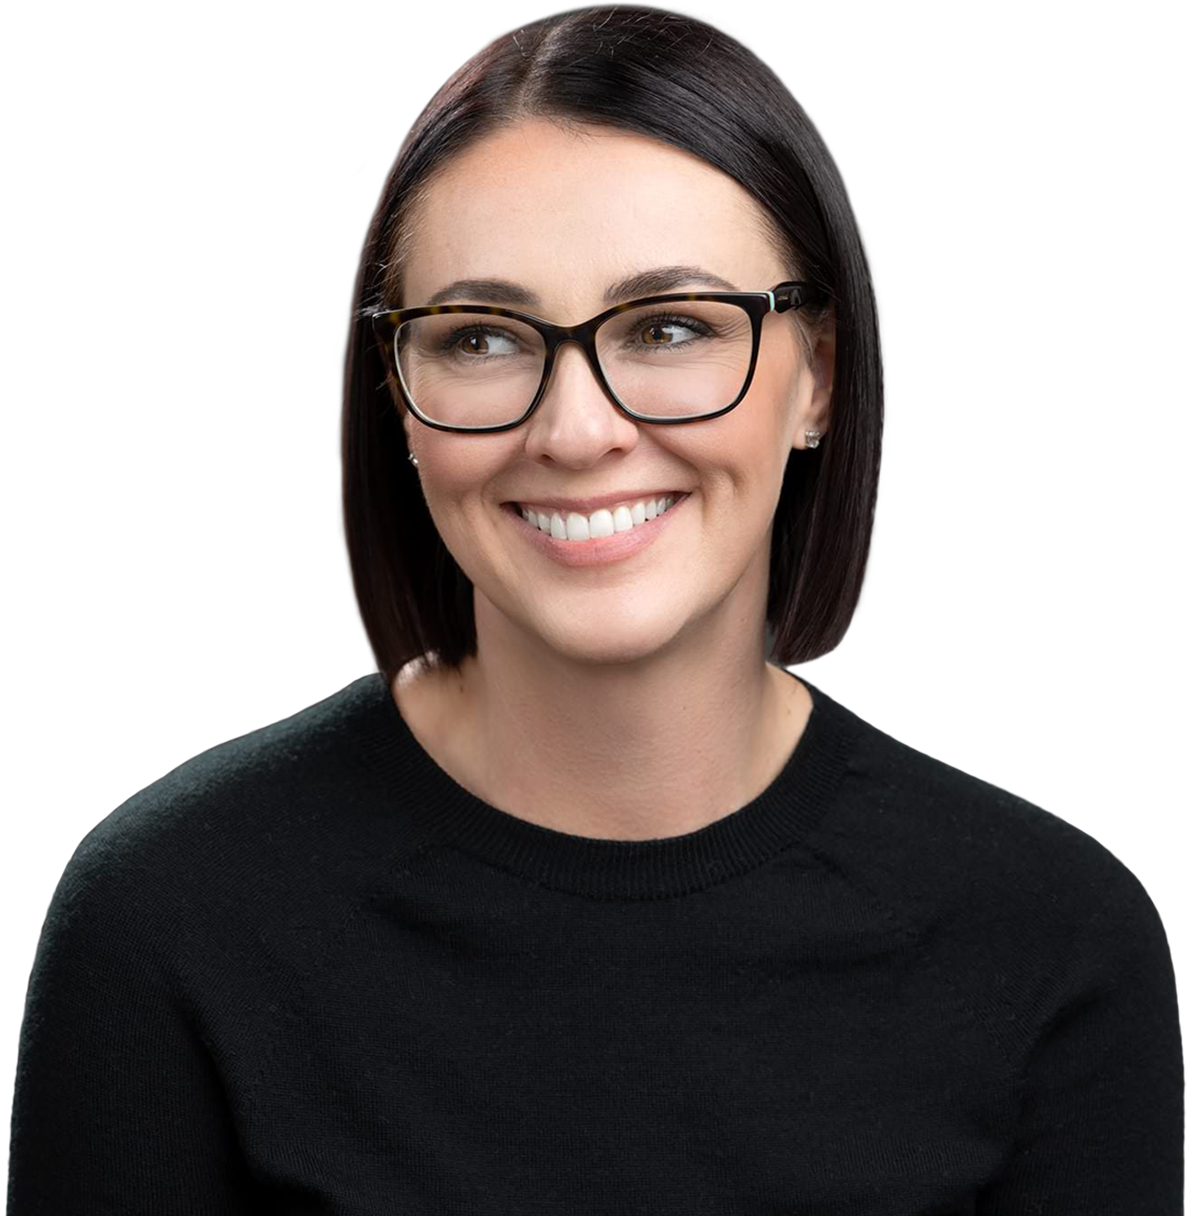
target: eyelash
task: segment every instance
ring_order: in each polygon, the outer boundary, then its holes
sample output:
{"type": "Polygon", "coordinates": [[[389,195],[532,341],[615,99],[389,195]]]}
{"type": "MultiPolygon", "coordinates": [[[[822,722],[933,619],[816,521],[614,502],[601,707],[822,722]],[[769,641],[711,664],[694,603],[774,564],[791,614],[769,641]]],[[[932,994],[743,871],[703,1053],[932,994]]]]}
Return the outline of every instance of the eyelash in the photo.
{"type": "MultiPolygon", "coordinates": [[[[678,324],[690,329],[699,336],[706,337],[714,334],[714,330],[704,322],[699,321],[694,318],[672,313],[658,313],[643,319],[635,332],[652,325],[678,324]]],[[[496,326],[480,326],[472,325],[453,330],[443,338],[438,349],[443,352],[451,351],[464,338],[472,336],[498,336],[507,332],[496,326]]]]}

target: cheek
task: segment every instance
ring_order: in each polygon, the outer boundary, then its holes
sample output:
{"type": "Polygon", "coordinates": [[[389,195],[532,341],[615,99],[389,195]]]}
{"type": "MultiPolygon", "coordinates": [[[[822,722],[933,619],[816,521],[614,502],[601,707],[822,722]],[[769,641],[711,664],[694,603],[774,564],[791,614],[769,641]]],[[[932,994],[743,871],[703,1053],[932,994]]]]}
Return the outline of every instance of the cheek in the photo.
{"type": "Polygon", "coordinates": [[[786,421],[795,411],[803,369],[792,360],[781,359],[770,363],[760,362],[745,402],[757,407],[751,412],[759,418],[765,417],[775,432],[781,432],[786,421]]]}
{"type": "Polygon", "coordinates": [[[512,441],[499,434],[469,436],[431,431],[418,446],[419,470],[425,495],[432,509],[444,512],[492,497],[491,487],[513,460],[515,453],[512,441]]]}
{"type": "Polygon", "coordinates": [[[432,490],[427,488],[425,495],[429,513],[440,539],[457,566],[473,584],[485,585],[489,582],[493,556],[497,551],[492,530],[497,525],[484,519],[476,497],[467,486],[438,485],[432,490]]]}
{"type": "Polygon", "coordinates": [[[700,433],[698,445],[692,445],[689,458],[713,489],[719,481],[734,499],[744,502],[767,496],[771,482],[780,482],[790,447],[790,410],[778,394],[755,380],[748,395],[733,411],[712,423],[707,430],[700,433]]]}
{"type": "Polygon", "coordinates": [[[748,461],[752,492],[776,503],[780,494],[785,473],[792,455],[792,445],[798,416],[791,384],[788,380],[774,386],[772,391],[750,403],[752,407],[743,421],[742,429],[737,441],[742,461],[748,461]]]}

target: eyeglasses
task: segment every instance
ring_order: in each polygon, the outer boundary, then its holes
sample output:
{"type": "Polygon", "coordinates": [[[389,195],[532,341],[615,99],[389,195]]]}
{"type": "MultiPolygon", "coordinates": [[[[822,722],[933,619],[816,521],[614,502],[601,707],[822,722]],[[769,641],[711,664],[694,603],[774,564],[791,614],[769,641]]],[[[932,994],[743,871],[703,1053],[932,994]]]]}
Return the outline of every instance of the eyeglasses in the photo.
{"type": "Polygon", "coordinates": [[[717,417],[734,408],[746,394],[756,368],[764,316],[828,301],[828,291],[805,281],[787,281],[767,291],[698,292],[655,295],[616,305],[575,326],[559,326],[539,317],[498,306],[451,304],[382,310],[369,314],[386,365],[412,415],[431,428],[462,433],[506,431],[528,420],[543,398],[559,347],[570,340],[580,344],[603,390],[621,412],[636,422],[678,424],[717,417]]]}

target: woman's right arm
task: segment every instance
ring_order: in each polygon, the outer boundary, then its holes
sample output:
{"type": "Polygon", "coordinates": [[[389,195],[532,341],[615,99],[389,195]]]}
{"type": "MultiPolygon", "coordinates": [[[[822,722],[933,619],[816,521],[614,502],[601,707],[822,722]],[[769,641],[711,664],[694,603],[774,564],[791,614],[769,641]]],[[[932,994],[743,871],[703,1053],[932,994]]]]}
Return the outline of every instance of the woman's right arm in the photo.
{"type": "Polygon", "coordinates": [[[262,1210],[239,1148],[218,1072],[170,980],[168,923],[128,864],[123,871],[112,853],[80,847],[67,866],[48,906],[29,982],[20,1036],[11,1129],[7,1216],[245,1216],[262,1210]]]}

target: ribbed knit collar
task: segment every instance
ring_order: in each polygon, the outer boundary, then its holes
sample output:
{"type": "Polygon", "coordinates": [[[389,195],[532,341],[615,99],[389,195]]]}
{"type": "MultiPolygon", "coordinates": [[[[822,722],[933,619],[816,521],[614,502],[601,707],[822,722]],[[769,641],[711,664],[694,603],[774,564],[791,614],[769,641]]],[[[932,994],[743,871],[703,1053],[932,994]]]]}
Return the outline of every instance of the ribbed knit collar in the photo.
{"type": "Polygon", "coordinates": [[[344,691],[360,697],[354,735],[395,814],[409,825],[411,845],[426,842],[447,845],[499,868],[548,887],[594,898],[629,900],[667,898],[699,890],[747,872],[796,842],[820,820],[830,805],[847,764],[860,720],[804,677],[798,677],[811,693],[813,708],[803,733],[786,764],[771,784],[745,806],[691,833],[654,840],[620,841],[574,835],[535,824],[488,804],[458,784],[424,749],[401,714],[384,674],[378,671],[357,680],[344,691]]]}

